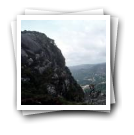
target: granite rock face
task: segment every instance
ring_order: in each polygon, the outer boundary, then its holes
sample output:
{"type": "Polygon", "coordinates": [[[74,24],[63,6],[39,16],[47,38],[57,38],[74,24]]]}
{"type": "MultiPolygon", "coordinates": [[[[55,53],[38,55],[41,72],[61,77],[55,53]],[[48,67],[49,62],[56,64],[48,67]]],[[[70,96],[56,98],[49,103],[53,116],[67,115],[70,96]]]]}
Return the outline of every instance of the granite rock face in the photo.
{"type": "Polygon", "coordinates": [[[22,104],[70,104],[71,102],[76,103],[82,102],[84,99],[84,94],[82,89],[77,83],[71,74],[70,70],[69,69],[65,64],[65,59],[61,52],[61,51],[56,45],[53,39],[48,38],[45,34],[34,31],[22,31],[21,34],[21,87],[21,94],[22,104]]]}

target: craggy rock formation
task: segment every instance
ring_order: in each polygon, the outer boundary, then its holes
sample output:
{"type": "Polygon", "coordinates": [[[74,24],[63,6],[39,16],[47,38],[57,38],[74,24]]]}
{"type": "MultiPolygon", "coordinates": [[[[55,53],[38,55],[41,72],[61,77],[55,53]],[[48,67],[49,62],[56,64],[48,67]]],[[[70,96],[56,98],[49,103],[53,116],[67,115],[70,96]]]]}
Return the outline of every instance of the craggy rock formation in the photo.
{"type": "Polygon", "coordinates": [[[85,103],[92,105],[106,105],[106,94],[102,92],[100,91],[102,90],[95,90],[95,85],[94,84],[90,84],[89,87],[90,90],[88,91],[86,91],[85,96],[85,103]]]}
{"type": "Polygon", "coordinates": [[[45,104],[77,104],[81,102],[83,102],[84,96],[83,90],[82,89],[77,83],[72,76],[70,70],[65,65],[65,59],[62,54],[59,48],[55,44],[53,39],[48,38],[45,34],[33,31],[22,31],[21,34],[21,92],[22,104],[36,104],[40,105],[45,104]]]}

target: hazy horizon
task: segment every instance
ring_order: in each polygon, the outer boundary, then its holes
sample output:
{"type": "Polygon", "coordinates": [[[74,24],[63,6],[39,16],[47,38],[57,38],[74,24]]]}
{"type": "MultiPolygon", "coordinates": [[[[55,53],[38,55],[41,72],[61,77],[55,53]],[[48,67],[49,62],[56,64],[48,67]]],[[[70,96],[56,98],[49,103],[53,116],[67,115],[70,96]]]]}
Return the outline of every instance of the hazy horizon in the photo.
{"type": "Polygon", "coordinates": [[[80,66],[83,65],[94,65],[105,64],[107,62],[101,62],[103,63],[99,63],[91,64],[93,63],[89,64],[91,63],[87,64],[82,64],[69,66],[68,67],[80,66]]]}

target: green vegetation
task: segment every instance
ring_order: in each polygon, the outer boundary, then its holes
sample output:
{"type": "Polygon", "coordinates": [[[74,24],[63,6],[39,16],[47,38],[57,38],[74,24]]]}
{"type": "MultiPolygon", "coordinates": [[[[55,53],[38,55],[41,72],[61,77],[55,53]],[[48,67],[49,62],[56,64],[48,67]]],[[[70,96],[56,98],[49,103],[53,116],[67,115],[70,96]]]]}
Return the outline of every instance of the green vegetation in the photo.
{"type": "Polygon", "coordinates": [[[85,65],[81,65],[72,67],[70,67],[70,71],[71,71],[73,76],[75,79],[76,81],[77,79],[78,84],[80,84],[84,89],[85,94],[86,93],[90,91],[91,90],[87,87],[84,88],[84,85],[85,86],[92,84],[96,85],[95,86],[95,89],[98,90],[99,90],[105,93],[106,89],[106,63],[101,63],[103,64],[95,64],[89,65],[91,64],[87,65],[89,64],[85,65]]]}

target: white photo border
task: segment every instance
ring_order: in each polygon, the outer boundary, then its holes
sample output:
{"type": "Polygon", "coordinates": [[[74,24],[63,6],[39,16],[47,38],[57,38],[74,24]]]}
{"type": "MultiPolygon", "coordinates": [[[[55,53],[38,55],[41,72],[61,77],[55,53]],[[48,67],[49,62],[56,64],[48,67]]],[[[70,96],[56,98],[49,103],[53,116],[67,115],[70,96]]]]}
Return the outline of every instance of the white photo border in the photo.
{"type": "Polygon", "coordinates": [[[17,110],[110,110],[110,15],[18,15],[17,18],[17,110]],[[106,22],[106,105],[21,105],[21,21],[23,20],[105,20],[106,22]]]}

